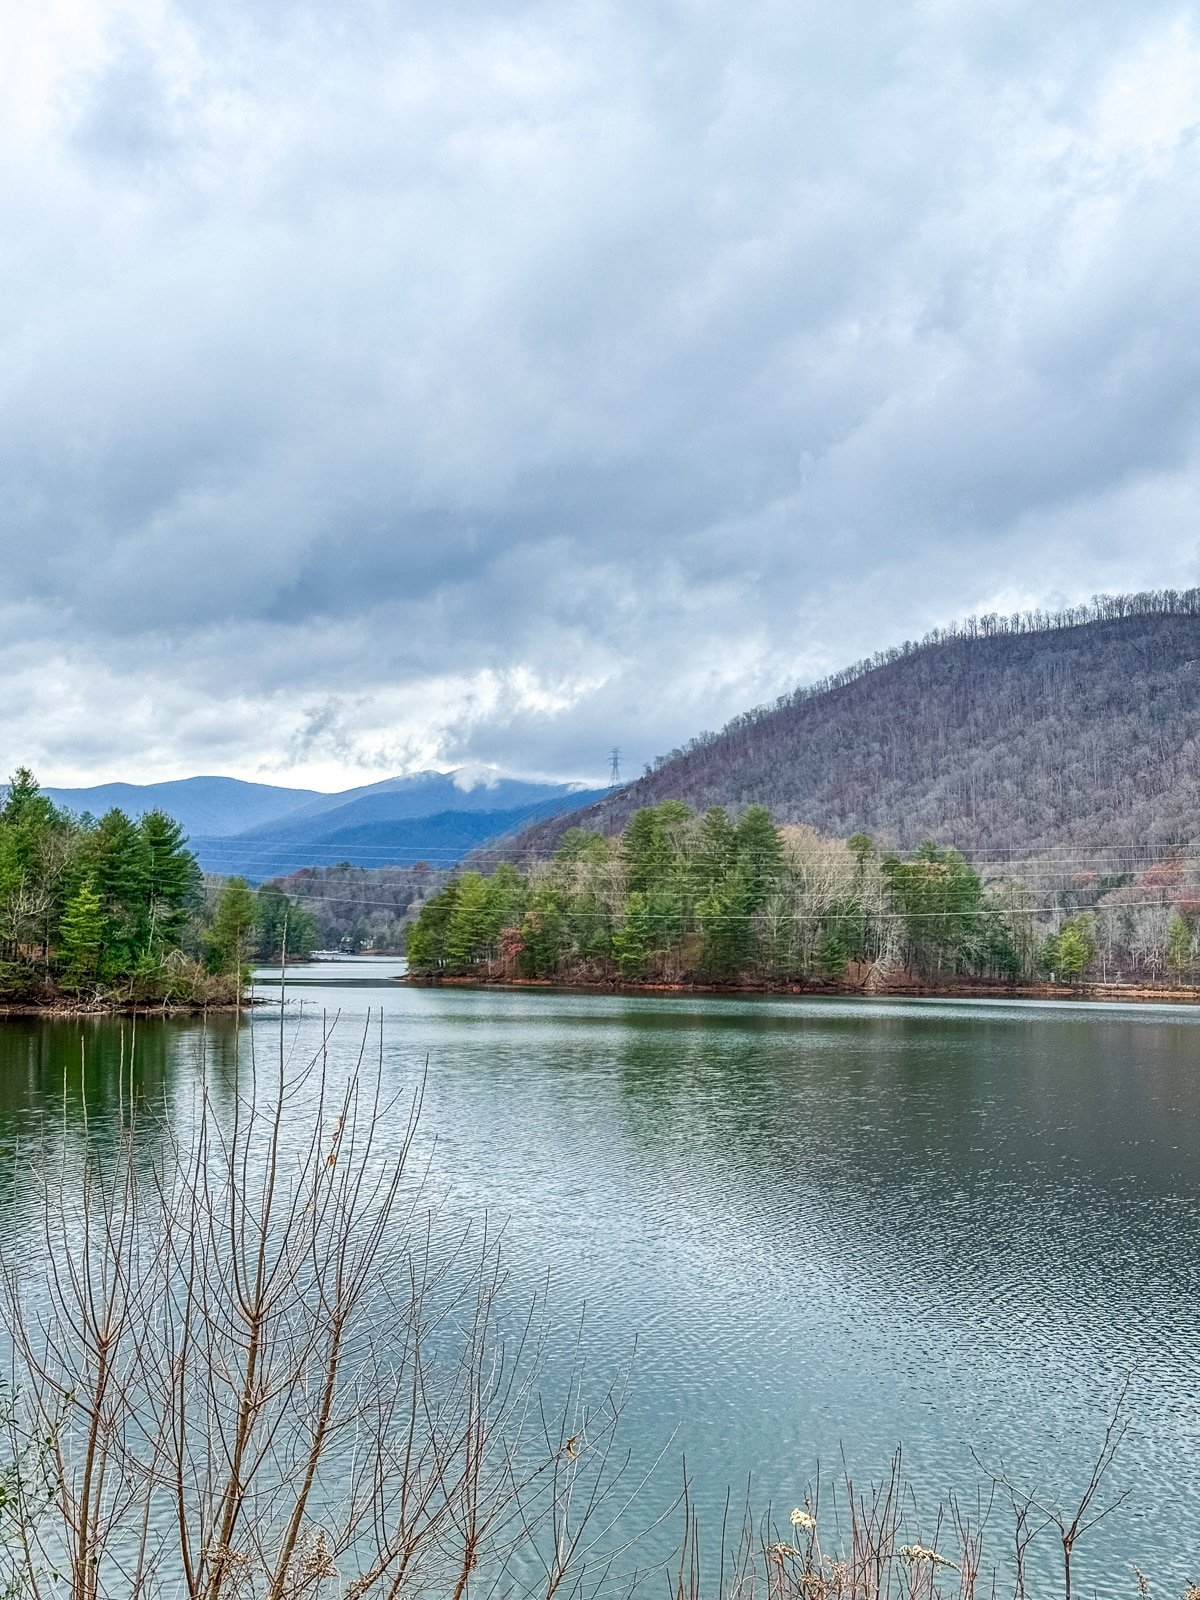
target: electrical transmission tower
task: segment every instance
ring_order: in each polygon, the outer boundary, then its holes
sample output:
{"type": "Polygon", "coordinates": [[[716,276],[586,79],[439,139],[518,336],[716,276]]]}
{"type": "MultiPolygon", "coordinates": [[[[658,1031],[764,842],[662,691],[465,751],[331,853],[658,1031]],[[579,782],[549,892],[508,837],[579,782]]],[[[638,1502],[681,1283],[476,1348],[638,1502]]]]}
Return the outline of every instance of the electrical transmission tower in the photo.
{"type": "Polygon", "coordinates": [[[620,751],[618,747],[613,747],[610,753],[610,786],[616,786],[620,781],[620,751]]]}

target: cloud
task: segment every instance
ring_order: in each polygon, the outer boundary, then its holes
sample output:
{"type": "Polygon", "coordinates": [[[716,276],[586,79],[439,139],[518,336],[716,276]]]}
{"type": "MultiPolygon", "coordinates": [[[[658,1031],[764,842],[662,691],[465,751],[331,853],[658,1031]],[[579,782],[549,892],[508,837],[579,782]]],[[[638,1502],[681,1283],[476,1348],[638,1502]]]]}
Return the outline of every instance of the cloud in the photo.
{"type": "Polygon", "coordinates": [[[942,0],[816,8],[762,0],[622,6],[597,0],[485,0],[437,9],[386,0],[347,6],[54,0],[8,18],[0,68],[0,194],[10,225],[0,260],[1,748],[58,781],[222,770],[338,786],[399,769],[485,763],[530,773],[603,780],[614,742],[630,770],[699,729],[882,645],[1015,592],[1032,602],[1197,580],[1196,489],[1200,332],[1190,224],[1200,198],[1200,34],[1189,8],[1000,0],[965,11],[942,0]]]}

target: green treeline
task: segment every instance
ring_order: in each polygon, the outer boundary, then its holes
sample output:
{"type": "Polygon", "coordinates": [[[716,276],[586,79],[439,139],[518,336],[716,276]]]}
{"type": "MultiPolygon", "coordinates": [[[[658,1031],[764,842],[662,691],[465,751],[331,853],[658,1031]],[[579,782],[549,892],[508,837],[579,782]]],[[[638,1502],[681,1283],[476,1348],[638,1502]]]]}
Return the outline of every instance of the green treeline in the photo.
{"type": "Polygon", "coordinates": [[[289,952],[306,955],[314,938],[313,920],[276,887],[253,891],[243,880],[205,881],[177,823],[159,810],[134,820],[115,808],[100,818],[78,817],[53,805],[26,767],[12,777],[0,811],[0,1001],[52,1000],[58,995],[127,1001],[215,1003],[237,996],[248,960],[277,953],[286,921],[289,952]]]}
{"type": "Polygon", "coordinates": [[[908,972],[925,979],[960,975],[1018,980],[1047,974],[1074,980],[1088,971],[1098,951],[1093,918],[1085,912],[1065,920],[1051,933],[1041,931],[1030,893],[1015,881],[989,885],[958,851],[928,842],[907,858],[880,850],[865,833],[835,841],[805,827],[777,828],[765,807],[750,807],[735,821],[720,807],[698,814],[676,800],[638,811],[618,839],[576,829],[564,835],[552,860],[523,873],[506,863],[487,876],[467,871],[426,903],[407,937],[410,969],[419,974],[514,976],[580,981],[836,981],[878,965],[881,974],[908,972]]]}

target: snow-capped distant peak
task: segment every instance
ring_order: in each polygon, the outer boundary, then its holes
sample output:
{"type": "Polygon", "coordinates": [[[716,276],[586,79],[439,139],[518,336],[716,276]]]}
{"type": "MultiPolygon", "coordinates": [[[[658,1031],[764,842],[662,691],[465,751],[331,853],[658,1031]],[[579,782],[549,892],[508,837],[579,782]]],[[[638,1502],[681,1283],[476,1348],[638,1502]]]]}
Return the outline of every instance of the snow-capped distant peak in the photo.
{"type": "Polygon", "coordinates": [[[495,768],[479,763],[465,765],[446,775],[452,778],[455,787],[465,793],[481,787],[492,789],[509,776],[495,768]]]}

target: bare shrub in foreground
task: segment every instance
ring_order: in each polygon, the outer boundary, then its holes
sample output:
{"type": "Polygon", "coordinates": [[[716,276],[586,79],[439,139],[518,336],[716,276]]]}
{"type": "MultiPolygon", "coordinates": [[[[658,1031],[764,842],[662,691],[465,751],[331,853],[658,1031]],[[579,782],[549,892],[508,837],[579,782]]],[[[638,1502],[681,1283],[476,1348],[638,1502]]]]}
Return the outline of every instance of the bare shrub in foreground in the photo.
{"type": "Polygon", "coordinates": [[[266,1077],[244,1063],[225,1099],[206,1076],[189,1135],[128,1115],[112,1145],[85,1134],[76,1160],[64,1152],[40,1164],[42,1276],[6,1262],[4,1312],[23,1409],[11,1418],[11,1460],[40,1466],[11,1474],[7,1548],[0,1551],[15,1591],[53,1600],[297,1600],[336,1595],[361,1600],[434,1592],[453,1600],[504,1577],[508,1590],[548,1596],[603,1582],[614,1554],[584,1559],[606,1527],[621,1468],[612,1451],[618,1396],[589,1410],[576,1383],[551,1415],[534,1388],[540,1355],[537,1317],[504,1331],[495,1244],[463,1234],[451,1248],[436,1230],[410,1168],[420,1091],[403,1106],[382,1100],[379,1075],[357,1071],[339,1088],[327,1069],[328,1032],[315,1061],[289,1063],[281,1026],[278,1057],[266,1077]]]}

